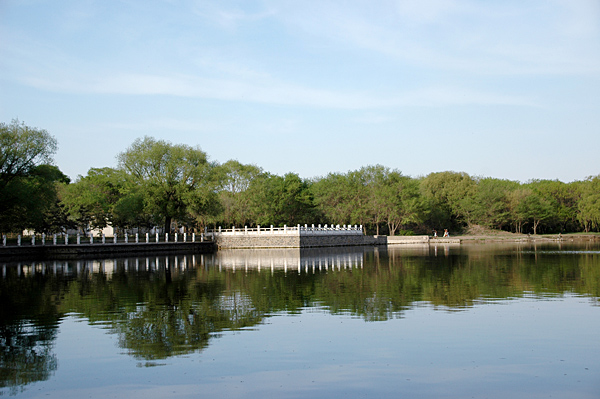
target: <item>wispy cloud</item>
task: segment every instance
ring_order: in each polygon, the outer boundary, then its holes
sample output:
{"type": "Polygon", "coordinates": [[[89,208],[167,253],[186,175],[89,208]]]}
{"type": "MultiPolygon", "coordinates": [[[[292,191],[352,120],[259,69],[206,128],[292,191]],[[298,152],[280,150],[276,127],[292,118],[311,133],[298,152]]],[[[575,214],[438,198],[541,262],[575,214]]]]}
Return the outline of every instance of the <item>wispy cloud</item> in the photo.
{"type": "Polygon", "coordinates": [[[340,92],[302,86],[271,80],[264,80],[260,82],[220,79],[210,79],[194,76],[127,74],[121,74],[113,76],[69,76],[68,80],[55,77],[51,79],[27,78],[26,83],[34,87],[45,90],[86,94],[149,95],[161,95],[202,98],[230,101],[237,101],[278,105],[289,105],[326,108],[351,109],[367,109],[412,106],[436,106],[477,104],[482,105],[504,105],[537,106],[536,101],[524,97],[481,92],[458,87],[432,87],[410,91],[393,96],[382,96],[371,93],[340,92]]]}
{"type": "Polygon", "coordinates": [[[235,29],[241,24],[248,22],[254,22],[273,15],[271,11],[265,9],[253,12],[244,10],[238,5],[227,4],[227,2],[216,2],[200,0],[193,3],[192,9],[194,14],[205,20],[227,29],[235,29]]]}
{"type": "Polygon", "coordinates": [[[270,3],[281,20],[313,37],[382,54],[394,60],[432,69],[447,69],[482,74],[558,74],[597,73],[600,69],[600,55],[597,50],[600,14],[591,1],[585,1],[576,7],[564,2],[514,3],[488,3],[429,0],[416,2],[381,2],[366,4],[333,2],[303,3],[276,1],[270,3]],[[571,36],[568,31],[576,29],[581,21],[583,25],[577,38],[571,36]]]}

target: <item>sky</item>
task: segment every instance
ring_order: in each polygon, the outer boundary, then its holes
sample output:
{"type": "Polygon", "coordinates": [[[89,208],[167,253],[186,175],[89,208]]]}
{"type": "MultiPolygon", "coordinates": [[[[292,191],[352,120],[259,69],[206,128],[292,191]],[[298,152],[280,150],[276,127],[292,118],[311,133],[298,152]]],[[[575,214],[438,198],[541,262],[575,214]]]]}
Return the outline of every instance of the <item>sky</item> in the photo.
{"type": "Polygon", "coordinates": [[[15,118],[29,126],[47,130],[59,141],[54,163],[72,179],[86,175],[90,168],[117,167],[116,156],[143,135],[200,148],[218,164],[234,159],[280,176],[292,172],[308,179],[379,164],[416,178],[440,171],[466,172],[470,175],[514,180],[549,179],[569,182],[600,174],[600,0],[461,1],[447,0],[392,1],[264,0],[224,1],[178,0],[0,0],[0,122],[9,123],[15,118]]]}

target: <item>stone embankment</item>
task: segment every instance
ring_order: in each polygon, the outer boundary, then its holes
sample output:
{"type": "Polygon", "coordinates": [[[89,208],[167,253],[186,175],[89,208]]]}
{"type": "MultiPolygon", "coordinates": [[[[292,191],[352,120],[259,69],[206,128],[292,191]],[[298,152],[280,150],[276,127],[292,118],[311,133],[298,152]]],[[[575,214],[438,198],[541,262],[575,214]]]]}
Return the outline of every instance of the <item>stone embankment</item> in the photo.
{"type": "Polygon", "coordinates": [[[35,259],[71,259],[97,257],[112,256],[141,255],[164,253],[210,253],[214,252],[216,248],[213,242],[153,242],[147,243],[111,243],[101,244],[35,245],[11,246],[0,247],[0,258],[5,259],[18,259],[22,258],[35,259]]]}

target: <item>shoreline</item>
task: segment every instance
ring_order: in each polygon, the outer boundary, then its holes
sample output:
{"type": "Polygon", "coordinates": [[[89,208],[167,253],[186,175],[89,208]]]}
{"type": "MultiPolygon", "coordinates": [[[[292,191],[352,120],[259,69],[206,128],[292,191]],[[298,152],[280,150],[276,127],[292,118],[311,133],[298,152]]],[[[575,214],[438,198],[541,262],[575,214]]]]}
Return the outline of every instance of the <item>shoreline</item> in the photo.
{"type": "Polygon", "coordinates": [[[473,234],[457,235],[452,237],[461,240],[461,243],[476,243],[499,242],[541,242],[574,241],[600,241],[600,234],[594,233],[582,233],[556,234],[544,234],[532,235],[504,232],[500,232],[496,234],[492,233],[488,234],[473,234]]]}

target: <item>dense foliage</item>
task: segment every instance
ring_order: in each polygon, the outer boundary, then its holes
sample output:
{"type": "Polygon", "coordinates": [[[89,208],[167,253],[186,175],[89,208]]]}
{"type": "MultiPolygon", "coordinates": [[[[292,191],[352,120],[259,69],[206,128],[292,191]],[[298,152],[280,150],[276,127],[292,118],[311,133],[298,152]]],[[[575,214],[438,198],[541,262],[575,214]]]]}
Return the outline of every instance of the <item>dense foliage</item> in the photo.
{"type": "Polygon", "coordinates": [[[148,137],[138,139],[118,157],[118,168],[93,168],[72,183],[51,163],[57,141],[44,130],[30,128],[15,120],[10,125],[0,124],[0,232],[17,232],[27,229],[48,233],[76,227],[86,230],[111,225],[120,229],[162,227],[166,232],[178,227],[194,232],[208,226],[278,226],[304,224],[362,224],[371,234],[422,234],[447,228],[454,232],[475,226],[524,233],[556,233],[600,231],[600,175],[568,184],[555,180],[534,180],[523,183],[449,171],[413,178],[381,165],[367,166],[345,173],[332,173],[320,178],[304,179],[294,173],[279,176],[266,172],[256,165],[244,165],[234,160],[221,164],[211,162],[201,148],[174,144],[148,137]]]}
{"type": "Polygon", "coordinates": [[[29,127],[15,119],[10,124],[0,123],[0,232],[20,231],[27,228],[42,232],[49,232],[69,224],[58,197],[60,184],[67,184],[70,180],[56,167],[51,165],[53,155],[56,151],[57,145],[56,139],[45,130],[29,127]]]}

